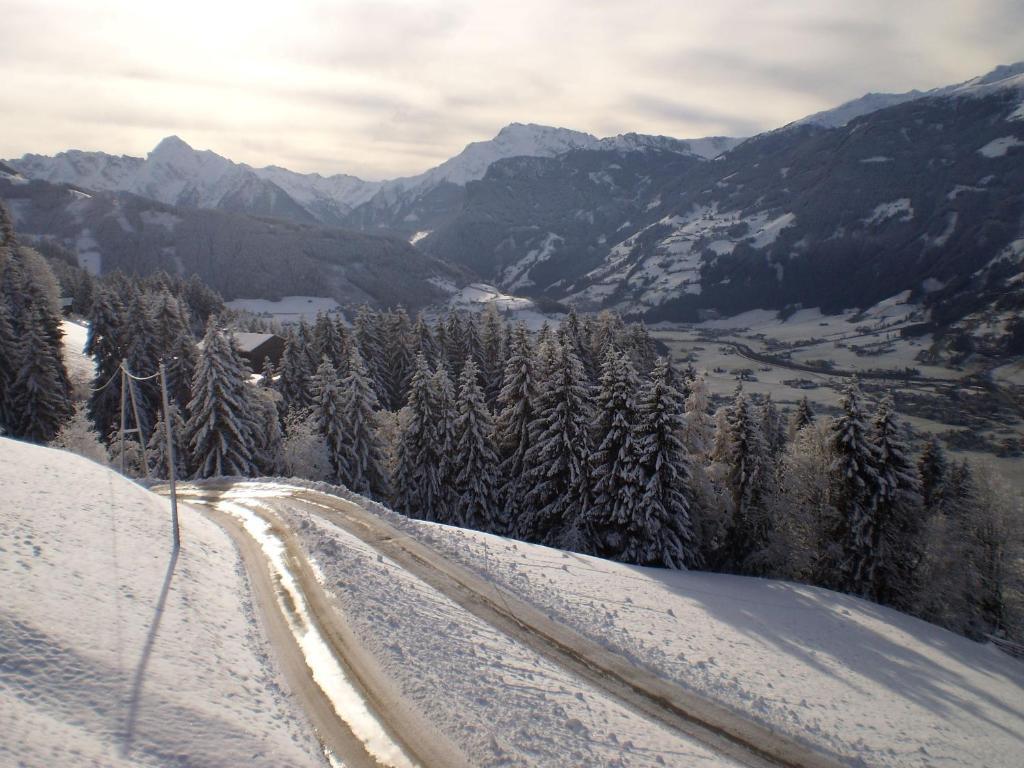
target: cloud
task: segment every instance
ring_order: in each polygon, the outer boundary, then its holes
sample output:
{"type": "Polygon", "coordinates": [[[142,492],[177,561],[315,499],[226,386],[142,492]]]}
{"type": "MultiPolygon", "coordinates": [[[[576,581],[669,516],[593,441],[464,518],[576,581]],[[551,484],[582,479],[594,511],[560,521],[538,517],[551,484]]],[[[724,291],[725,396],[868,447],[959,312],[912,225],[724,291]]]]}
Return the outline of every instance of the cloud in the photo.
{"type": "Polygon", "coordinates": [[[189,142],[254,165],[293,163],[296,171],[349,172],[376,178],[417,173],[515,121],[554,124],[603,135],[631,131],[691,137],[712,133],[745,135],[777,126],[873,90],[900,91],[958,81],[1023,57],[1017,29],[1024,24],[1024,6],[1017,0],[861,0],[856,4],[823,3],[818,0],[718,0],[713,4],[552,0],[473,2],[469,0],[249,0],[179,0],[172,6],[128,0],[0,0],[5,45],[0,48],[0,109],[5,116],[0,157],[78,147],[144,155],[164,134],[179,133],[189,142]]]}

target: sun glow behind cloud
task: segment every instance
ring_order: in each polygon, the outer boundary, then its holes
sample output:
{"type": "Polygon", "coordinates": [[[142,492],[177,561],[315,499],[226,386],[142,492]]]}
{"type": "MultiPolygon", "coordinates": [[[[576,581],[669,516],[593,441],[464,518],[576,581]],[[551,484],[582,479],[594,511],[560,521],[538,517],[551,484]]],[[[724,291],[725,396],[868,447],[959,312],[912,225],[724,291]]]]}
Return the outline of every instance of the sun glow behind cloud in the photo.
{"type": "Polygon", "coordinates": [[[0,48],[0,108],[5,116],[0,158],[74,147],[144,155],[162,136],[175,132],[191,143],[252,164],[276,163],[298,170],[356,173],[373,179],[418,172],[514,120],[561,125],[604,135],[632,130],[686,137],[714,134],[743,135],[773,127],[872,90],[926,88],[962,79],[1022,56],[1017,30],[1024,22],[1024,7],[1008,0],[956,0],[936,2],[864,0],[838,9],[816,0],[696,3],[529,0],[481,3],[452,0],[325,2],[298,0],[286,3],[185,0],[171,4],[116,0],[0,0],[0,20],[5,42],[0,48]]]}

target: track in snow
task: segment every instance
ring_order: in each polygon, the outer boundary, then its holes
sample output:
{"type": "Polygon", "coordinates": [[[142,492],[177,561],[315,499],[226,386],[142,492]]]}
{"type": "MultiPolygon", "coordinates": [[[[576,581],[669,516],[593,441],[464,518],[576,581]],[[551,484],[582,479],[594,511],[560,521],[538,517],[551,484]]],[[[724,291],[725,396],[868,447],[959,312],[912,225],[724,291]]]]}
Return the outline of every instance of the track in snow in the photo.
{"type": "MultiPolygon", "coordinates": [[[[302,587],[314,596],[310,601],[318,622],[337,623],[337,618],[298,545],[282,521],[267,507],[292,508],[310,513],[353,535],[475,616],[638,713],[684,735],[729,758],[753,768],[782,765],[788,768],[836,768],[841,764],[833,758],[785,738],[770,730],[672,683],[663,680],[552,619],[533,606],[448,559],[352,502],[295,486],[288,497],[262,497],[250,508],[269,522],[287,544],[292,568],[301,575],[302,587]]],[[[231,504],[246,508],[246,482],[217,481],[186,491],[203,497],[215,506],[229,495],[231,504]]],[[[422,765],[448,768],[463,762],[435,743],[419,758],[422,765]]],[[[387,683],[378,679],[364,657],[358,664],[363,674],[356,676],[364,690],[387,690],[387,683]]],[[[345,666],[358,647],[347,631],[345,641],[332,645],[345,666]]],[[[427,735],[420,722],[410,730],[408,723],[392,729],[396,733],[427,735]]],[[[385,693],[386,707],[377,706],[377,712],[388,712],[397,703],[385,693]]]]}

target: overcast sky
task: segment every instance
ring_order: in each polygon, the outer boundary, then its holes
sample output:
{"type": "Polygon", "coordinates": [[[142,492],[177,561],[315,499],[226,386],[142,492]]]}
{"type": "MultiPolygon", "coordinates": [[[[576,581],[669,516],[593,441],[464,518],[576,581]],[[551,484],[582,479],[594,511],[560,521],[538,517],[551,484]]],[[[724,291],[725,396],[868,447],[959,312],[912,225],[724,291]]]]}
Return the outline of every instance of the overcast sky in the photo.
{"type": "Polygon", "coordinates": [[[1019,0],[664,0],[474,0],[274,0],[173,0],[0,0],[0,158],[78,148],[144,156],[162,137],[176,133],[192,145],[255,165],[276,164],[302,171],[349,172],[372,180],[420,172],[514,121],[559,125],[603,135],[634,131],[688,138],[709,135],[749,135],[872,91],[902,91],[957,82],[1024,57],[1024,3],[1019,0]]]}

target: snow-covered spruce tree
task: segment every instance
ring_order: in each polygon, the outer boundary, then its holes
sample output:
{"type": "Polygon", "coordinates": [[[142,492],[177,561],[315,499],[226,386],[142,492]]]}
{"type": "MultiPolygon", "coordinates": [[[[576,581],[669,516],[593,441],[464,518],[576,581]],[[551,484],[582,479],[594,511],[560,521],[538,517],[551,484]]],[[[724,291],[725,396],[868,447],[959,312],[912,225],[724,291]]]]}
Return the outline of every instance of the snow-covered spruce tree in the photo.
{"type": "MultiPolygon", "coordinates": [[[[126,317],[123,329],[124,346],[123,353],[129,371],[136,377],[148,377],[158,371],[160,354],[159,343],[150,313],[150,307],[144,295],[136,294],[126,308],[126,317]]],[[[141,424],[134,425],[141,428],[146,436],[150,435],[160,404],[160,384],[155,378],[144,381],[131,381],[129,385],[134,393],[138,414],[141,424]]]]}
{"type": "Polygon", "coordinates": [[[777,461],[781,456],[785,447],[786,439],[786,428],[784,419],[769,393],[765,397],[760,409],[762,435],[768,452],[771,458],[777,461]]]}
{"type": "Polygon", "coordinates": [[[456,496],[455,482],[457,473],[457,468],[454,463],[456,448],[455,422],[457,417],[457,403],[454,388],[446,367],[441,365],[434,373],[431,380],[431,386],[434,417],[434,429],[437,441],[437,466],[439,489],[435,514],[436,521],[448,524],[457,524],[454,515],[456,496]]]}
{"type": "MultiPolygon", "coordinates": [[[[429,326],[426,322],[421,312],[417,317],[416,322],[412,332],[413,338],[413,349],[414,355],[422,355],[429,366],[434,367],[437,365],[438,355],[438,348],[433,334],[429,326]]],[[[413,364],[413,370],[415,370],[415,358],[413,364]]]]}
{"type": "Polygon", "coordinates": [[[157,358],[165,364],[169,397],[183,409],[187,406],[190,396],[191,383],[194,375],[198,351],[193,337],[187,308],[166,290],[158,294],[152,303],[152,325],[156,340],[157,358]]]}
{"type": "Polygon", "coordinates": [[[727,526],[724,543],[718,558],[719,567],[728,572],[752,575],[762,575],[767,572],[767,550],[773,533],[773,522],[771,518],[771,494],[774,466],[761,430],[761,417],[739,387],[733,403],[727,414],[727,451],[723,462],[726,466],[725,483],[731,503],[731,519],[727,526]]]}
{"type": "Polygon", "coordinates": [[[386,357],[385,364],[388,400],[385,404],[389,410],[399,410],[404,402],[415,364],[415,357],[412,330],[409,318],[404,308],[400,307],[396,310],[388,314],[385,319],[386,335],[384,340],[386,357]]]}
{"type": "Polygon", "coordinates": [[[281,423],[280,410],[280,394],[271,388],[250,386],[247,390],[252,402],[254,420],[255,446],[254,455],[257,471],[261,476],[277,476],[284,473],[284,436],[281,423]]]}
{"type": "Polygon", "coordinates": [[[535,404],[537,393],[537,385],[534,372],[534,360],[526,327],[520,324],[514,330],[508,348],[508,355],[503,377],[503,384],[498,400],[500,409],[496,421],[496,440],[501,461],[500,478],[501,488],[499,494],[506,523],[513,531],[526,494],[530,489],[524,477],[525,464],[524,458],[531,445],[530,427],[535,417],[535,404]]]}
{"type": "Polygon", "coordinates": [[[892,397],[885,397],[873,421],[870,438],[876,452],[878,479],[878,494],[872,544],[871,562],[868,566],[868,596],[877,601],[907,609],[917,591],[918,567],[922,558],[924,516],[919,481],[913,461],[902,434],[903,429],[896,414],[892,397]]]}
{"type": "Polygon", "coordinates": [[[47,321],[42,315],[46,310],[37,303],[29,306],[29,315],[22,324],[22,334],[18,342],[16,357],[21,366],[13,381],[13,408],[17,420],[13,436],[37,443],[47,443],[55,437],[63,422],[71,416],[72,406],[70,401],[66,373],[59,350],[55,351],[46,333],[47,321]]]}
{"type": "Polygon", "coordinates": [[[498,460],[494,438],[492,419],[478,382],[479,371],[472,358],[466,358],[459,384],[458,401],[458,414],[455,421],[455,452],[453,458],[455,497],[453,520],[457,525],[487,532],[496,532],[501,528],[502,520],[498,499],[498,460]]]}
{"type": "Polygon", "coordinates": [[[314,395],[313,412],[319,432],[323,437],[327,446],[332,468],[332,482],[340,482],[340,476],[350,474],[348,467],[343,466],[345,459],[345,439],[340,412],[340,400],[336,370],[328,357],[323,356],[313,381],[313,389],[314,395]]]}
{"type": "Polygon", "coordinates": [[[261,366],[261,377],[259,381],[259,387],[267,389],[273,389],[275,385],[275,381],[277,374],[273,362],[269,356],[265,356],[261,366]]]}
{"type": "Polygon", "coordinates": [[[339,478],[342,483],[355,492],[377,498],[384,498],[390,493],[384,455],[384,449],[378,434],[376,414],[379,404],[371,386],[365,365],[357,347],[353,345],[349,351],[346,375],[339,384],[339,411],[343,444],[338,456],[339,478]]]}
{"type": "Polygon", "coordinates": [[[307,369],[308,356],[301,346],[301,340],[294,334],[287,339],[280,364],[279,373],[275,388],[281,394],[283,411],[308,409],[313,403],[312,380],[314,372],[307,369]]]}
{"type": "Polygon", "coordinates": [[[96,364],[96,375],[93,381],[93,389],[88,402],[88,412],[100,435],[107,435],[119,422],[121,384],[119,374],[125,346],[124,333],[125,307],[112,289],[104,287],[98,290],[94,299],[87,340],[84,350],[85,354],[93,357],[96,364]]]}
{"type": "Polygon", "coordinates": [[[642,388],[639,400],[639,419],[638,442],[644,488],[640,507],[641,515],[638,535],[632,539],[623,559],[632,563],[678,568],[697,567],[701,561],[691,516],[695,511],[691,461],[679,437],[683,427],[683,407],[681,394],[672,383],[673,378],[669,361],[663,357],[655,362],[650,381],[642,388]]]}
{"type": "Polygon", "coordinates": [[[947,494],[947,487],[950,479],[948,462],[944,449],[936,436],[931,435],[925,443],[917,464],[917,468],[921,483],[921,491],[923,503],[930,514],[939,511],[947,494]]]}
{"type": "Polygon", "coordinates": [[[108,465],[110,458],[106,447],[93,427],[83,403],[78,403],[71,418],[65,422],[50,445],[55,448],[63,449],[84,457],[102,465],[108,465]]]}
{"type": "Polygon", "coordinates": [[[457,379],[461,373],[461,368],[469,351],[464,323],[458,312],[450,311],[444,323],[444,353],[448,368],[457,379]]]}
{"type": "Polygon", "coordinates": [[[837,526],[832,537],[837,557],[828,574],[824,574],[826,584],[840,590],[863,596],[868,596],[877,562],[874,546],[876,538],[877,512],[879,497],[878,454],[869,437],[868,425],[861,403],[861,392],[855,380],[847,386],[841,401],[841,414],[833,419],[831,445],[833,458],[832,471],[832,504],[837,510],[837,526]]]}
{"type": "MultiPolygon", "coordinates": [[[[161,408],[148,440],[145,457],[152,477],[159,479],[169,479],[166,425],[164,414],[161,408]]],[[[177,406],[171,402],[170,407],[173,443],[175,478],[179,480],[187,478],[189,471],[186,424],[177,406]]]]}
{"type": "Polygon", "coordinates": [[[311,352],[318,366],[325,356],[337,372],[343,369],[347,355],[344,342],[336,324],[324,312],[318,312],[313,326],[311,344],[312,348],[311,352]]]}
{"type": "Polygon", "coordinates": [[[530,441],[524,460],[524,485],[528,489],[523,507],[515,522],[514,535],[526,541],[579,550],[591,538],[584,533],[584,516],[590,497],[590,468],[591,444],[590,433],[593,410],[588,379],[571,344],[552,345],[556,352],[555,365],[537,397],[536,415],[530,426],[530,441]]]}
{"type": "Polygon", "coordinates": [[[645,325],[641,323],[631,323],[626,330],[625,341],[631,361],[642,376],[649,375],[657,361],[658,357],[657,348],[645,325]]]}
{"type": "Polygon", "coordinates": [[[396,510],[410,517],[428,520],[437,520],[441,496],[439,440],[436,427],[433,394],[432,374],[423,356],[418,354],[414,373],[410,386],[406,405],[401,414],[393,482],[394,505],[396,510]]]}
{"type": "Polygon", "coordinates": [[[388,403],[389,397],[387,378],[385,345],[381,317],[364,304],[357,311],[354,321],[354,341],[357,345],[367,368],[369,378],[380,403],[388,403]]]}
{"type": "Polygon", "coordinates": [[[14,384],[17,372],[21,366],[19,358],[20,349],[17,344],[10,318],[10,313],[5,296],[0,295],[0,435],[6,435],[14,432],[17,425],[16,413],[14,403],[14,384]]]}
{"type": "Polygon", "coordinates": [[[793,440],[798,432],[806,427],[813,425],[815,421],[815,416],[808,399],[805,394],[799,402],[789,422],[788,429],[788,436],[790,440],[793,440]]]}
{"type": "Polygon", "coordinates": [[[215,320],[211,320],[206,332],[193,381],[192,392],[186,429],[195,478],[205,478],[219,476],[251,476],[256,472],[254,422],[249,394],[246,390],[247,371],[234,349],[230,339],[217,326],[215,320]]]}
{"type": "Polygon", "coordinates": [[[483,388],[487,405],[492,411],[496,409],[502,383],[502,377],[505,360],[503,346],[503,324],[495,304],[489,304],[482,316],[480,334],[480,345],[481,351],[480,374],[483,381],[483,388]]]}
{"type": "Polygon", "coordinates": [[[621,561],[635,552],[635,542],[643,536],[641,505],[644,487],[640,462],[640,447],[637,442],[639,415],[636,402],[639,384],[635,369],[625,354],[610,347],[603,361],[600,386],[596,398],[597,420],[593,435],[594,450],[591,460],[592,501],[584,522],[586,537],[581,549],[586,553],[621,561]]]}

